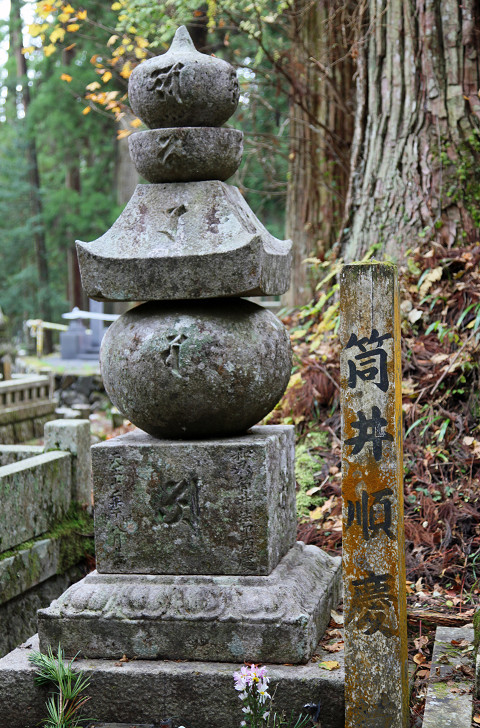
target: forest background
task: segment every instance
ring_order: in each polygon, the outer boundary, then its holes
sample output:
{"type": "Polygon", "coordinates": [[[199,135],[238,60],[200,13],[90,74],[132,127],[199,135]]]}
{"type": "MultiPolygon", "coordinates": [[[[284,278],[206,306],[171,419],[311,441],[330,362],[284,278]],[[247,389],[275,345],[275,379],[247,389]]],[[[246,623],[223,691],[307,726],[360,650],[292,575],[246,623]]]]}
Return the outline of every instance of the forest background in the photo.
{"type": "Polygon", "coordinates": [[[241,87],[240,105],[231,123],[245,131],[245,162],[232,180],[273,235],[294,239],[293,285],[283,301],[294,347],[294,369],[287,393],[269,420],[295,423],[299,437],[297,468],[301,536],[333,552],[341,547],[337,274],[343,262],[371,257],[393,259],[399,264],[402,297],[407,573],[415,599],[441,593],[451,608],[465,611],[478,600],[480,572],[480,426],[479,348],[480,326],[480,68],[480,4],[475,0],[314,0],[196,0],[43,1],[12,0],[1,31],[5,60],[1,73],[0,108],[0,303],[14,333],[28,317],[56,321],[74,305],[85,307],[74,250],[74,239],[91,240],[106,232],[128,200],[138,180],[128,156],[128,135],[143,127],[129,109],[126,92],[129,75],[136,64],[167,49],[177,25],[186,23],[198,50],[223,57],[236,67],[241,87]]]}

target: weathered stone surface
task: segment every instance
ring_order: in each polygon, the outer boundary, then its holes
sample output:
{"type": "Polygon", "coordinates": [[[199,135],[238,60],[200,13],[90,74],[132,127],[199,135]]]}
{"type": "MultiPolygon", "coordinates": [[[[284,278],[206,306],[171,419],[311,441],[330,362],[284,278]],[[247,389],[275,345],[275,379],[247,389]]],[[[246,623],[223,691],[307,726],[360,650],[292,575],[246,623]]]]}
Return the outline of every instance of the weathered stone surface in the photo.
{"type": "Polygon", "coordinates": [[[108,232],[92,243],[76,241],[83,286],[88,296],[98,300],[139,301],[268,295],[280,295],[288,289],[291,263],[291,241],[280,241],[273,237],[254,215],[237,189],[218,181],[139,185],[123,212],[108,232]]]}
{"type": "Polygon", "coordinates": [[[12,424],[0,426],[0,443],[5,444],[15,443],[16,442],[15,438],[14,429],[12,424]]]}
{"type": "Polygon", "coordinates": [[[47,415],[37,417],[33,419],[33,426],[34,438],[43,438],[45,425],[49,422],[57,418],[56,414],[53,410],[47,415]]]}
{"type": "Polygon", "coordinates": [[[24,592],[32,587],[56,574],[58,566],[58,544],[52,539],[41,539],[28,548],[21,550],[9,557],[0,560],[0,605],[24,592]]]}
{"type": "Polygon", "coordinates": [[[57,521],[61,520],[68,511],[71,501],[71,475],[70,454],[61,452],[52,452],[0,467],[0,500],[2,511],[0,522],[0,551],[5,551],[46,532],[57,521]]]}
{"type": "MultiPolygon", "coordinates": [[[[8,653],[28,638],[37,627],[37,610],[46,607],[73,583],[82,577],[85,572],[78,567],[73,567],[64,574],[55,575],[31,588],[8,601],[0,605],[0,657],[8,653]]],[[[0,726],[9,727],[9,723],[2,720],[4,716],[0,707],[0,726]]],[[[3,687],[0,676],[0,705],[1,707],[1,695],[3,687]]]]}
{"type": "MultiPolygon", "coordinates": [[[[159,723],[173,716],[184,720],[183,724],[192,728],[233,728],[242,720],[242,704],[233,688],[232,672],[240,667],[241,661],[235,664],[197,662],[139,661],[124,662],[87,659],[75,661],[75,665],[90,677],[88,713],[104,721],[159,723]]],[[[332,659],[327,653],[317,649],[315,660],[301,666],[268,665],[277,710],[298,715],[307,703],[321,703],[322,728],[344,728],[343,682],[344,678],[343,666],[333,672],[319,668],[319,661],[332,659]]],[[[26,660],[32,649],[38,649],[38,641],[34,639],[0,660],[0,721],[9,728],[35,728],[46,717],[45,706],[47,691],[33,682],[34,669],[26,660]]],[[[335,658],[342,665],[341,653],[335,653],[335,658]]]]}
{"type": "Polygon", "coordinates": [[[64,406],[55,408],[55,414],[57,418],[72,419],[82,419],[82,413],[79,411],[66,406],[64,406]]]}
{"type": "Polygon", "coordinates": [[[266,426],[252,428],[247,435],[227,439],[192,441],[160,441],[138,430],[93,446],[96,556],[98,572],[103,573],[191,574],[269,574],[295,542],[296,529],[294,459],[294,427],[266,426]]]}
{"type": "Polygon", "coordinates": [[[191,126],[220,126],[233,114],[238,104],[239,86],[235,70],[230,64],[218,58],[201,54],[196,50],[185,26],[181,26],[177,31],[169,51],[162,55],[145,61],[134,69],[129,79],[128,93],[131,106],[135,114],[152,128],[191,126]]]}
{"type": "Polygon", "coordinates": [[[52,421],[46,424],[44,445],[46,451],[59,450],[68,452],[72,455],[71,463],[72,501],[92,507],[91,447],[90,421],[81,420],[61,419],[52,421]]]}
{"type": "Polygon", "coordinates": [[[466,627],[453,628],[449,627],[437,627],[432,659],[423,720],[422,728],[469,728],[472,724],[472,679],[468,679],[462,671],[462,667],[471,672],[474,665],[473,639],[474,635],[472,628],[466,627]]]}
{"type": "Polygon", "coordinates": [[[15,442],[26,442],[34,438],[34,427],[32,419],[27,419],[20,422],[14,422],[14,428],[15,442]]]}
{"type": "Polygon", "coordinates": [[[93,573],[71,588],[47,609],[39,611],[39,631],[42,650],[61,643],[68,655],[79,654],[90,657],[117,658],[123,654],[144,659],[181,659],[267,662],[296,664],[308,661],[330,618],[330,610],[337,602],[340,583],[340,559],[330,557],[315,546],[306,546],[298,541],[269,576],[178,576],[103,574],[93,573]]]}
{"type": "Polygon", "coordinates": [[[43,454],[44,450],[42,446],[32,446],[17,444],[13,444],[9,445],[0,445],[0,466],[6,465],[39,455],[43,454]]]}
{"type": "Polygon", "coordinates": [[[52,400],[53,396],[53,376],[51,372],[47,375],[32,374],[14,375],[13,379],[0,382],[0,410],[2,413],[7,409],[12,408],[21,410],[24,407],[28,407],[34,404],[52,400]]]}
{"type": "MultiPolygon", "coordinates": [[[[23,548],[19,546],[10,556],[0,555],[0,605],[15,598],[54,576],[65,572],[73,566],[81,562],[87,553],[93,553],[93,535],[84,535],[84,530],[79,528],[77,521],[65,521],[59,524],[55,524],[53,531],[23,548]]],[[[51,596],[57,597],[60,591],[51,596]]],[[[49,604],[44,602],[42,606],[49,604]]]]}
{"type": "MultiPolygon", "coordinates": [[[[0,442],[9,445],[21,443],[35,438],[39,438],[43,437],[44,427],[46,423],[55,418],[54,409],[54,403],[50,404],[38,405],[32,406],[29,413],[24,410],[20,411],[10,409],[8,412],[2,411],[2,415],[5,415],[5,419],[11,418],[12,424],[0,426],[0,442]],[[20,419],[26,415],[31,413],[32,417],[28,419],[20,419]],[[39,411],[45,413],[37,415],[39,411]]],[[[44,451],[41,447],[39,451],[44,451]]]]}
{"type": "Polygon", "coordinates": [[[175,438],[192,438],[241,433],[261,420],[278,402],[288,383],[291,370],[291,347],[286,329],[277,317],[262,307],[242,299],[234,299],[225,303],[219,300],[190,302],[151,302],[131,309],[114,322],[105,335],[101,350],[101,365],[105,388],[115,406],[137,426],[156,437],[175,438]]]}
{"type": "Polygon", "coordinates": [[[138,172],[151,183],[174,182],[188,182],[206,180],[226,180],[233,175],[240,165],[243,151],[243,133],[235,129],[208,127],[185,127],[137,132],[128,138],[130,155],[138,172]]]}
{"type": "MultiPolygon", "coordinates": [[[[19,407],[13,406],[0,409],[0,425],[15,424],[23,425],[21,424],[35,419],[51,415],[55,412],[55,402],[37,402],[19,407]]],[[[33,425],[30,421],[30,426],[33,427],[33,425]]]]}

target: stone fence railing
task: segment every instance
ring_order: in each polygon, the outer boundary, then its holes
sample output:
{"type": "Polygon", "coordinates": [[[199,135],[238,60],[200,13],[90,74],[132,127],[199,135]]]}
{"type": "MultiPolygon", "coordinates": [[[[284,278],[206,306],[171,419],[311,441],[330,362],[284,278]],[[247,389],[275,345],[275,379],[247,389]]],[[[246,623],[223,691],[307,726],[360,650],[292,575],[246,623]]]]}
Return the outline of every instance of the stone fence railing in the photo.
{"type": "Polygon", "coordinates": [[[53,396],[54,386],[53,374],[47,375],[22,375],[21,379],[13,379],[0,382],[0,408],[8,408],[14,406],[16,410],[20,407],[27,407],[44,402],[50,402],[53,396]]]}
{"type": "Polygon", "coordinates": [[[46,606],[76,578],[72,570],[91,547],[91,483],[90,430],[89,421],[55,420],[45,426],[45,446],[0,445],[0,501],[1,505],[0,536],[0,655],[5,653],[27,638],[36,628],[36,609],[46,606]]]}
{"type": "Polygon", "coordinates": [[[26,375],[6,381],[0,381],[0,442],[19,442],[41,436],[46,422],[54,416],[55,404],[53,400],[54,386],[53,373],[46,375],[26,375]]]}

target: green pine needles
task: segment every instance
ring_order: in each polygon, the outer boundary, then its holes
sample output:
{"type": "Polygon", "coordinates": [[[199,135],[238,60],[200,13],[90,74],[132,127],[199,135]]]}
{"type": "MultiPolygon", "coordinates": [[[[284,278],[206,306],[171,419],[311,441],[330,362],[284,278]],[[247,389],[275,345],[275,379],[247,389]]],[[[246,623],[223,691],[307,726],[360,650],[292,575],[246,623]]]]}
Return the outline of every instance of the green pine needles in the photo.
{"type": "Polygon", "coordinates": [[[48,717],[43,724],[43,728],[77,728],[90,719],[82,718],[80,714],[85,704],[90,698],[81,694],[89,687],[90,679],[80,671],[74,671],[72,667],[75,658],[69,662],[65,661],[64,654],[59,644],[57,657],[55,657],[50,646],[46,655],[38,651],[32,652],[28,659],[36,668],[35,682],[40,685],[52,685],[55,691],[48,699],[46,704],[48,717]]]}

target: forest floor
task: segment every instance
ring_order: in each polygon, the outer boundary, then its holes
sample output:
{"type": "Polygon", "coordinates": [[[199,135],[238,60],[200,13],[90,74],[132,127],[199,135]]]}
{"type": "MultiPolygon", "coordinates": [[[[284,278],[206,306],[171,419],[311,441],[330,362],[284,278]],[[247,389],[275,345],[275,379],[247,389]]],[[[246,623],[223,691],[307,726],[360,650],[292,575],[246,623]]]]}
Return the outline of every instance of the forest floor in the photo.
{"type": "MultiPolygon", "coordinates": [[[[460,626],[471,622],[480,597],[480,247],[477,243],[449,249],[425,244],[412,251],[399,272],[402,327],[403,410],[404,418],[404,489],[409,651],[413,673],[412,727],[421,723],[436,625],[460,626]]],[[[338,319],[338,287],[334,282],[341,264],[321,264],[325,273],[316,302],[282,317],[291,334],[294,351],[294,370],[287,392],[269,419],[269,423],[294,423],[298,432],[297,457],[297,498],[299,514],[298,538],[339,556],[342,549],[341,496],[341,454],[338,319]]],[[[331,653],[344,648],[334,619],[323,643],[331,653]]],[[[472,726],[480,723],[480,709],[478,705],[472,726]]]]}

